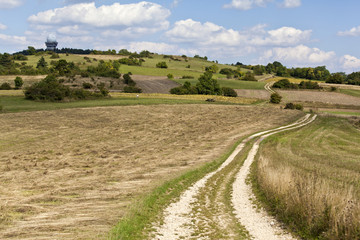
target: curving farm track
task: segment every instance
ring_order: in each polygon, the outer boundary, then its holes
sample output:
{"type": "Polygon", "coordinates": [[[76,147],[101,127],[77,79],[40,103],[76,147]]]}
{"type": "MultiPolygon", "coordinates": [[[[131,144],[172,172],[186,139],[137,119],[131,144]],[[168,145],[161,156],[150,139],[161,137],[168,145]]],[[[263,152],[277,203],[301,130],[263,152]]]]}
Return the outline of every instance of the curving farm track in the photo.
{"type": "Polygon", "coordinates": [[[286,233],[274,219],[270,217],[262,210],[257,210],[253,205],[251,199],[254,198],[250,186],[246,184],[246,178],[249,174],[250,168],[262,140],[271,135],[284,131],[299,128],[308,124],[315,120],[316,115],[312,116],[309,114],[294,123],[289,125],[266,131],[254,134],[242,141],[224,163],[215,171],[208,174],[185,191],[176,202],[172,203],[165,209],[161,223],[154,223],[153,239],[241,239],[245,238],[254,239],[294,239],[290,234],[286,233]],[[248,150],[249,152],[244,162],[237,156],[244,155],[248,150]]]}

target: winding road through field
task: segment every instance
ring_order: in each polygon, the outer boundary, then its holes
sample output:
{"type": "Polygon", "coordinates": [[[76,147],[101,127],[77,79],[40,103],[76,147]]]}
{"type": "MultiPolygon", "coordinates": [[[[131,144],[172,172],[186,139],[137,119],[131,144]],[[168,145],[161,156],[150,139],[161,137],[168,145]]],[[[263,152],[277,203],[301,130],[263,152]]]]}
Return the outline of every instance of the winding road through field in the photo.
{"type": "Polygon", "coordinates": [[[280,132],[299,128],[308,124],[315,120],[316,116],[308,114],[292,124],[254,134],[242,141],[221,166],[216,170],[208,174],[185,191],[176,202],[169,205],[164,211],[161,223],[155,223],[153,227],[155,230],[151,235],[155,240],[166,239],[242,239],[246,238],[255,239],[294,239],[291,235],[283,230],[274,218],[270,217],[261,209],[256,209],[252,202],[253,196],[251,186],[246,183],[246,179],[249,174],[251,165],[259,148],[260,143],[269,136],[280,132]],[[249,151],[245,160],[240,157],[245,155],[249,151]]]}

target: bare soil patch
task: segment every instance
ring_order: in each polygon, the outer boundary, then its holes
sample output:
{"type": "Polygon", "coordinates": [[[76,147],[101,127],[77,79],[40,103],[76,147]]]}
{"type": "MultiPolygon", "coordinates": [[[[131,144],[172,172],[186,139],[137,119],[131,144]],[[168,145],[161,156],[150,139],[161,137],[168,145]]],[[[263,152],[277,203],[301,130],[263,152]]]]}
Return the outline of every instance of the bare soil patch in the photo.
{"type": "Polygon", "coordinates": [[[335,92],[331,92],[309,91],[297,91],[281,90],[279,91],[278,91],[283,98],[283,102],[318,102],[329,104],[350,105],[360,106],[360,102],[359,98],[352,96],[335,92]]]}
{"type": "Polygon", "coordinates": [[[54,111],[5,114],[0,115],[2,130],[0,142],[0,239],[102,239],[124,214],[134,199],[149,191],[163,181],[179,175],[183,172],[219,157],[237,138],[253,132],[283,124],[298,117],[298,111],[282,111],[278,109],[249,106],[186,105],[160,105],[156,106],[137,106],[60,110],[54,111]]]}
{"type": "Polygon", "coordinates": [[[179,84],[169,79],[166,77],[154,76],[136,75],[132,75],[132,79],[136,82],[138,87],[142,89],[144,93],[161,93],[168,94],[172,88],[177,87],[181,84],[179,84]]]}
{"type": "Polygon", "coordinates": [[[254,98],[266,100],[270,98],[270,93],[268,91],[264,90],[260,90],[242,89],[236,89],[236,91],[239,97],[252,98],[254,98]]]}

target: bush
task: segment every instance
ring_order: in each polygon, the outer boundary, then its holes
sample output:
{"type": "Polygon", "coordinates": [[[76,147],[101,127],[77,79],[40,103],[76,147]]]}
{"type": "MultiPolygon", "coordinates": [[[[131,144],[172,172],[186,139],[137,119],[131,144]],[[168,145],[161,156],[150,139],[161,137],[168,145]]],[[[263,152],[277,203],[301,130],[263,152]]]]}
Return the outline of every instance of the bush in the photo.
{"type": "Polygon", "coordinates": [[[186,75],[182,76],[182,79],[192,79],[196,78],[193,76],[186,75]]]}
{"type": "Polygon", "coordinates": [[[297,110],[301,110],[301,111],[303,110],[303,106],[300,104],[286,103],[288,104],[286,104],[284,109],[288,109],[295,110],[295,109],[297,110]]]}
{"type": "Polygon", "coordinates": [[[288,88],[294,88],[293,84],[287,79],[282,79],[274,83],[272,87],[275,88],[285,89],[288,88]]]}
{"type": "Polygon", "coordinates": [[[95,93],[81,89],[71,89],[67,86],[63,85],[54,75],[49,75],[44,79],[37,83],[35,83],[25,89],[24,94],[25,92],[25,98],[31,100],[45,101],[49,101],[56,102],[54,101],[75,100],[93,98],[108,96],[108,90],[104,88],[104,83],[98,86],[100,93],[95,93]]]}
{"type": "Polygon", "coordinates": [[[238,96],[236,91],[234,89],[227,87],[223,87],[222,90],[224,96],[232,97],[236,97],[238,96]]]}
{"type": "Polygon", "coordinates": [[[273,93],[272,95],[271,93],[270,102],[270,103],[279,104],[281,101],[282,97],[277,93],[273,93]]]}
{"type": "Polygon", "coordinates": [[[11,87],[9,83],[2,83],[4,84],[0,85],[0,90],[11,90],[11,87]]]}
{"type": "Polygon", "coordinates": [[[156,67],[159,68],[168,68],[167,64],[165,63],[167,62],[160,62],[156,64],[156,67]]]}
{"type": "Polygon", "coordinates": [[[23,86],[23,82],[24,83],[22,78],[17,76],[14,81],[15,87],[15,89],[19,89],[23,86]]]}
{"type": "Polygon", "coordinates": [[[174,78],[173,74],[168,74],[167,77],[169,79],[173,79],[174,78]]]}
{"type": "Polygon", "coordinates": [[[61,57],[56,53],[52,53],[51,57],[49,58],[52,59],[56,59],[61,57]]]}
{"type": "Polygon", "coordinates": [[[253,73],[249,72],[247,72],[244,76],[242,80],[247,81],[257,81],[253,73]]]}
{"type": "Polygon", "coordinates": [[[124,81],[124,83],[130,86],[134,86],[136,85],[135,81],[133,81],[130,75],[131,74],[125,74],[123,75],[124,81]]]}
{"type": "Polygon", "coordinates": [[[127,93],[141,93],[142,91],[142,89],[134,86],[125,86],[124,88],[124,92],[127,93]]]}
{"type": "Polygon", "coordinates": [[[184,85],[177,87],[171,89],[170,92],[171,94],[180,95],[186,95],[197,94],[198,92],[196,87],[191,85],[191,83],[187,81],[184,84],[184,85]]]}
{"type": "Polygon", "coordinates": [[[84,82],[82,85],[84,89],[89,89],[93,88],[93,85],[90,83],[84,82]]]}

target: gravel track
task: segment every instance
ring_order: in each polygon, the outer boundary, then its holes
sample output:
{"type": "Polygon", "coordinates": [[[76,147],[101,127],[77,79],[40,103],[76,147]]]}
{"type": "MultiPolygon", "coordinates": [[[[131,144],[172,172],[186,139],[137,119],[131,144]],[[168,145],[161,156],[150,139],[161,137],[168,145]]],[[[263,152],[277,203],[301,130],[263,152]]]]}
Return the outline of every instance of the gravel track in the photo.
{"type": "Polygon", "coordinates": [[[283,131],[297,128],[305,125],[313,121],[316,116],[312,117],[308,114],[293,124],[254,134],[242,141],[224,163],[216,170],[208,174],[189,188],[180,196],[179,200],[169,205],[164,212],[163,225],[154,224],[154,228],[153,239],[213,239],[216,234],[214,231],[222,231],[216,239],[237,239],[236,232],[231,230],[227,231],[226,226],[237,224],[243,225],[252,237],[256,239],[293,239],[291,235],[284,233],[274,219],[267,217],[266,213],[262,211],[259,214],[253,207],[251,200],[252,194],[251,187],[244,182],[249,173],[250,166],[253,161],[259,146],[260,142],[268,136],[283,131]],[[244,164],[239,170],[231,165],[236,157],[244,148],[248,141],[260,137],[254,144],[244,164]],[[229,205],[231,209],[229,209],[220,194],[225,192],[227,184],[231,184],[235,177],[235,180],[232,185],[233,191],[229,205]],[[224,177],[224,174],[230,174],[232,177],[224,177]],[[225,171],[227,167],[232,169],[225,171]],[[234,218],[230,217],[235,214],[234,218]]]}

